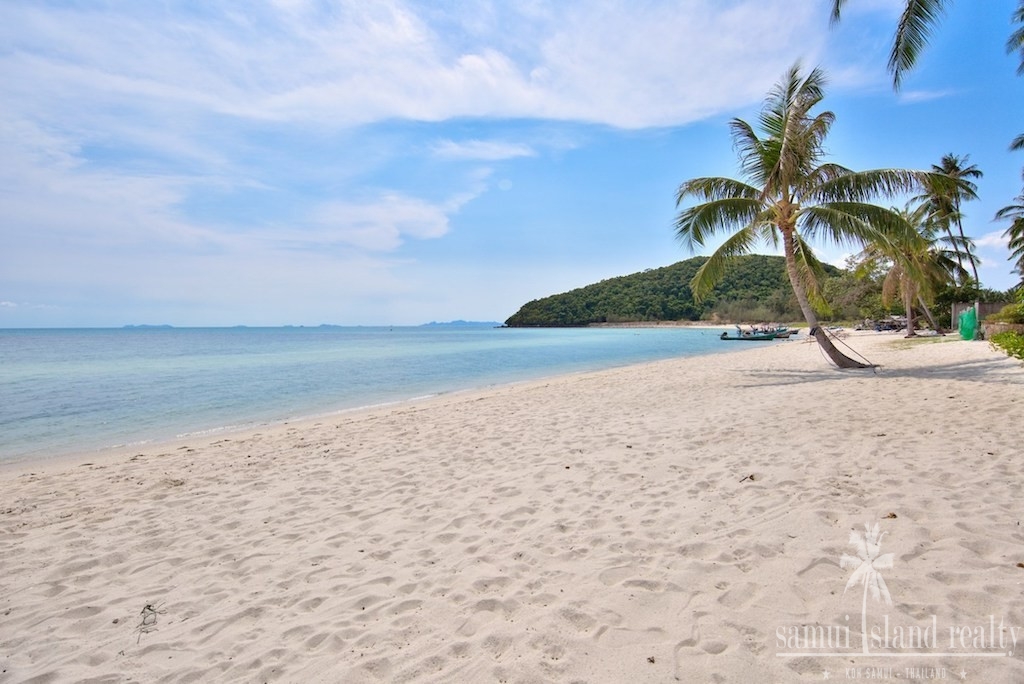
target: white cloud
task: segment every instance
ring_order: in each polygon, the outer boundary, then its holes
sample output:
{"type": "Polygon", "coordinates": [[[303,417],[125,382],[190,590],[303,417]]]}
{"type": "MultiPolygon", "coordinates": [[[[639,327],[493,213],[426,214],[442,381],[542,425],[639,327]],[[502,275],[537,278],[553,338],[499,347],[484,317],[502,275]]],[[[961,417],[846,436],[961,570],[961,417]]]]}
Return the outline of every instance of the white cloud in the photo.
{"type": "MultiPolygon", "coordinates": [[[[338,242],[373,251],[390,251],[400,246],[405,238],[428,239],[443,237],[449,230],[449,220],[444,208],[421,200],[396,194],[388,194],[373,202],[362,203],[342,202],[331,202],[322,205],[314,211],[314,221],[322,230],[305,237],[329,243],[338,242]]],[[[304,239],[303,235],[297,235],[298,239],[304,239]]]]}
{"type": "Polygon", "coordinates": [[[993,232],[990,232],[980,237],[974,239],[975,245],[981,247],[1007,248],[1007,240],[1004,236],[1002,231],[997,231],[993,232]]]}
{"type": "Polygon", "coordinates": [[[191,112],[235,116],[255,120],[315,121],[325,125],[354,125],[396,117],[432,121],[462,116],[523,117],[577,120],[627,127],[680,124],[755,101],[798,55],[812,63],[824,42],[824,10],[814,4],[774,0],[722,3],[712,0],[684,0],[638,4],[621,0],[598,3],[537,3],[498,9],[484,2],[457,14],[436,10],[431,3],[346,1],[323,6],[300,2],[253,3],[242,16],[229,3],[204,3],[199,14],[173,13],[147,3],[120,5],[117,11],[10,4],[0,10],[1,36],[10,49],[0,62],[8,92],[38,111],[73,102],[83,117],[97,116],[110,107],[126,106],[155,117],[191,112]]]}
{"type": "Polygon", "coordinates": [[[903,91],[899,93],[899,101],[904,104],[913,104],[937,100],[955,96],[959,94],[957,90],[946,89],[944,90],[936,90],[932,91],[922,90],[913,90],[903,91]]]}
{"type": "Polygon", "coordinates": [[[442,140],[435,143],[432,148],[434,154],[442,159],[495,161],[523,157],[531,157],[536,155],[536,151],[530,147],[523,144],[498,141],[472,140],[457,142],[450,140],[442,140]]]}
{"type": "MultiPolygon", "coordinates": [[[[0,217],[0,273],[6,302],[46,301],[36,292],[178,301],[184,313],[210,303],[210,322],[229,322],[249,299],[289,311],[299,305],[321,311],[346,298],[380,299],[424,289],[407,276],[413,242],[448,236],[455,213],[487,190],[498,162],[580,147],[588,128],[529,123],[530,135],[491,131],[487,124],[539,119],[627,128],[680,125],[756,103],[796,57],[814,65],[829,34],[823,4],[782,0],[627,0],[433,3],[398,0],[255,0],[242,11],[230,0],[189,3],[0,3],[0,151],[0,217]],[[455,122],[433,146],[399,128],[407,122],[455,122]],[[482,163],[469,176],[449,172],[452,161],[482,163]]],[[[511,179],[499,176],[497,187],[512,188],[511,179]]]]}

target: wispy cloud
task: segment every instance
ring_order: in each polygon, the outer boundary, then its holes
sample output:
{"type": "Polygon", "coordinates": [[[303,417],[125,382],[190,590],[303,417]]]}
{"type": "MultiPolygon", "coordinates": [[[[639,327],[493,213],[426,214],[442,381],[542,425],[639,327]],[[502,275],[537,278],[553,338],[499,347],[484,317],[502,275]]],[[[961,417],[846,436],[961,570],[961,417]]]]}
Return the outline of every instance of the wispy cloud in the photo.
{"type": "Polygon", "coordinates": [[[359,203],[343,202],[324,203],[313,212],[313,223],[321,229],[311,233],[293,235],[299,240],[326,243],[342,243],[374,251],[390,251],[400,246],[405,239],[435,239],[444,236],[450,229],[449,219],[444,207],[395,193],[385,195],[372,202],[359,203]]]}
{"type": "MultiPolygon", "coordinates": [[[[292,300],[323,308],[345,297],[388,298],[425,289],[408,274],[429,241],[458,239],[457,217],[471,215],[469,204],[512,195],[487,192],[493,187],[518,190],[534,179],[507,173],[513,159],[525,167],[550,155],[583,187],[578,151],[611,129],[677,128],[756,104],[791,63],[818,64],[829,36],[825,4],[784,0],[629,0],[434,3],[408,0],[254,0],[242,11],[231,0],[170,1],[158,3],[0,3],[0,143],[4,253],[0,254],[0,282],[6,302],[43,301],[34,291],[115,293],[178,303],[186,313],[200,301],[217,302],[228,315],[249,298],[288,309],[292,300]]],[[[491,207],[473,220],[511,214],[491,207]]]]}
{"type": "Polygon", "coordinates": [[[10,49],[3,61],[7,87],[38,110],[62,102],[77,102],[81,112],[96,115],[109,106],[124,106],[149,116],[190,111],[260,120],[316,121],[332,125],[354,125],[397,117],[433,121],[459,116],[526,117],[581,120],[628,127],[683,123],[751,101],[793,60],[792,50],[778,48],[798,39],[809,59],[821,48],[821,9],[779,0],[733,3],[725,10],[710,0],[652,3],[642,7],[620,0],[595,6],[570,3],[531,4],[500,9],[482,1],[460,13],[435,9],[431,4],[347,1],[329,4],[294,2],[251,3],[243,16],[230,3],[206,2],[199,11],[169,5],[129,4],[112,11],[101,7],[49,7],[32,4],[8,4],[0,13],[7,28],[1,34],[10,49]]]}
{"type": "Polygon", "coordinates": [[[945,89],[941,90],[911,90],[899,92],[899,101],[904,104],[915,104],[953,97],[959,94],[959,91],[951,89],[945,89]]]}
{"type": "Polygon", "coordinates": [[[531,157],[537,154],[535,150],[529,146],[524,144],[499,141],[471,140],[460,142],[449,140],[443,140],[436,142],[432,147],[432,152],[441,159],[467,160],[496,161],[521,157],[531,157]]]}
{"type": "Polygon", "coordinates": [[[975,245],[980,247],[1001,248],[1007,248],[1007,240],[1004,236],[1002,231],[996,231],[994,232],[990,232],[980,237],[974,239],[975,245]]]}

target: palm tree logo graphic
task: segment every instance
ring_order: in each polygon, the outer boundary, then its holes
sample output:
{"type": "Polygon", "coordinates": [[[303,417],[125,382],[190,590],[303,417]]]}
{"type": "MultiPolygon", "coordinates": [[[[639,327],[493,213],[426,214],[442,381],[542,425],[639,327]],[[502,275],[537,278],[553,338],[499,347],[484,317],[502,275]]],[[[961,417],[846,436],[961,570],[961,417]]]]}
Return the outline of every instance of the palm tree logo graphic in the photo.
{"type": "Polygon", "coordinates": [[[886,533],[880,532],[878,522],[872,528],[869,523],[865,523],[865,532],[851,531],[849,543],[857,549],[857,558],[843,553],[839,564],[843,568],[854,568],[843,593],[862,582],[864,586],[862,601],[862,652],[868,655],[867,622],[867,600],[869,589],[875,601],[885,600],[887,605],[892,605],[892,600],[884,580],[879,571],[893,568],[893,553],[879,555],[882,537],[886,533]]]}

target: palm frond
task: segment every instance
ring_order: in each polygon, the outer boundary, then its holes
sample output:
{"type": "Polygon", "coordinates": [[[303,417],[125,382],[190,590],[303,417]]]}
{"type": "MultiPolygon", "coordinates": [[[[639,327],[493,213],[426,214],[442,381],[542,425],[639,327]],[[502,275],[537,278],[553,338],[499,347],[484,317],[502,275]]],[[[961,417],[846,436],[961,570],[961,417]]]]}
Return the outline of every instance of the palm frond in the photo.
{"type": "Polygon", "coordinates": [[[840,177],[853,173],[850,169],[834,163],[824,163],[812,169],[803,177],[799,179],[796,185],[797,195],[804,201],[813,202],[817,200],[816,194],[819,187],[840,177]]]}
{"type": "Polygon", "coordinates": [[[962,182],[945,175],[932,172],[900,169],[876,169],[866,171],[852,172],[827,180],[814,189],[813,196],[818,202],[864,202],[878,198],[895,198],[909,193],[925,191],[932,189],[948,190],[952,188],[961,189],[969,196],[970,190],[962,182]]]}
{"type": "Polygon", "coordinates": [[[830,15],[830,25],[834,25],[833,26],[839,22],[841,18],[841,13],[842,7],[845,3],[845,0],[834,0],[832,8],[830,15]]]}
{"type": "Polygon", "coordinates": [[[1011,254],[1010,259],[1016,261],[1015,270],[1024,276],[1024,193],[1016,198],[1017,203],[1009,205],[999,210],[995,216],[996,220],[1012,220],[1011,225],[1004,231],[1003,235],[1007,240],[1011,254]]]}
{"type": "Polygon", "coordinates": [[[914,67],[918,57],[927,43],[932,30],[939,20],[944,11],[948,0],[907,0],[907,4],[900,18],[895,35],[888,65],[893,77],[894,90],[899,90],[905,73],[914,67]]]}
{"type": "Polygon", "coordinates": [[[675,222],[676,236],[688,251],[695,251],[706,243],[708,239],[716,234],[734,229],[738,226],[754,223],[764,207],[758,200],[742,198],[725,198],[693,206],[679,213],[675,222]]]}
{"type": "Polygon", "coordinates": [[[1011,53],[1017,52],[1020,58],[1020,62],[1017,71],[1017,75],[1024,75],[1024,0],[1020,0],[1018,7],[1011,15],[1011,22],[1022,25],[1011,33],[1006,45],[1007,53],[1011,53]]]}
{"type": "Polygon", "coordinates": [[[708,259],[698,270],[690,282],[690,286],[695,302],[701,302],[722,278],[729,264],[738,256],[750,253],[758,241],[759,233],[757,224],[751,223],[730,236],[708,259]]]}
{"type": "Polygon", "coordinates": [[[736,118],[730,122],[730,127],[734,148],[740,160],[740,167],[742,175],[761,186],[764,182],[763,171],[765,158],[768,153],[765,142],[760,139],[750,124],[744,120],[736,118]]]}
{"type": "Polygon", "coordinates": [[[995,216],[995,220],[999,220],[1024,218],[1024,194],[1022,194],[1015,198],[1017,203],[1009,205],[998,210],[995,216]]]}
{"type": "Polygon", "coordinates": [[[814,253],[813,250],[800,234],[794,232],[794,255],[796,260],[798,276],[809,301],[818,310],[828,310],[828,304],[822,294],[821,284],[826,276],[824,266],[814,253]]]}
{"type": "Polygon", "coordinates": [[[802,234],[810,239],[830,241],[838,245],[864,245],[876,242],[884,243],[889,240],[888,235],[905,236],[915,232],[897,212],[879,206],[861,202],[831,202],[804,208],[800,217],[802,234]]]}
{"type": "Polygon", "coordinates": [[[724,177],[702,177],[686,181],[679,186],[676,195],[676,206],[678,207],[689,198],[694,198],[700,201],[710,201],[729,198],[736,198],[757,199],[761,193],[759,189],[740,181],[724,177]]]}
{"type": "Polygon", "coordinates": [[[825,73],[816,67],[805,77],[801,79],[798,62],[769,96],[761,116],[761,123],[773,145],[773,159],[765,159],[766,195],[789,199],[788,195],[794,184],[794,180],[805,176],[813,170],[823,154],[822,144],[835,118],[832,112],[824,112],[812,117],[810,111],[823,99],[826,80],[825,73]]]}
{"type": "Polygon", "coordinates": [[[894,265],[887,273],[882,284],[882,302],[884,306],[889,306],[893,300],[897,297],[900,291],[900,287],[903,277],[902,271],[898,265],[894,265]]]}
{"type": "MultiPolygon", "coordinates": [[[[971,274],[956,257],[955,253],[943,251],[932,253],[933,267],[928,274],[927,283],[929,287],[923,288],[926,294],[931,295],[936,287],[945,283],[965,282],[971,274]]],[[[977,259],[972,254],[971,259],[977,259]]]]}

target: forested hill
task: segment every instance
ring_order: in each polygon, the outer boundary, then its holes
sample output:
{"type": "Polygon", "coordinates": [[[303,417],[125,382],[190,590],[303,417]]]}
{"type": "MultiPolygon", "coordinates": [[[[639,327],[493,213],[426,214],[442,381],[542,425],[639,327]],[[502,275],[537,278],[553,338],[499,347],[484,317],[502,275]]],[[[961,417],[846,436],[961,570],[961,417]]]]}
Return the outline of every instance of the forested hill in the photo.
{"type": "MultiPolygon", "coordinates": [[[[610,279],[560,294],[529,302],[505,322],[510,327],[541,326],[545,327],[582,326],[594,323],[614,323],[644,321],[700,320],[710,318],[715,313],[720,320],[792,320],[801,318],[785,270],[784,258],[777,256],[748,255],[737,258],[713,293],[699,303],[694,303],[689,283],[707,257],[696,257],[668,266],[610,279]]],[[[829,274],[838,274],[840,270],[826,265],[829,274]]]]}

